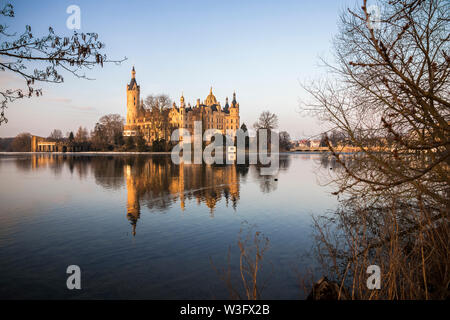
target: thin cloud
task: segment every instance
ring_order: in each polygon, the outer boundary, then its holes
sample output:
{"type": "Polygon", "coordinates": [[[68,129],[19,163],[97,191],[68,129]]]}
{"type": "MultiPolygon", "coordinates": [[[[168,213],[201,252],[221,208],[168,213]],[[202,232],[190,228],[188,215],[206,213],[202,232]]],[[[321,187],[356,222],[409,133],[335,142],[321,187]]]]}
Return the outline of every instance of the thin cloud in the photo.
{"type": "Polygon", "coordinates": [[[81,111],[96,111],[96,109],[94,107],[90,106],[76,106],[72,105],[68,107],[70,107],[70,108],[81,111]]]}
{"type": "Polygon", "coordinates": [[[46,101],[51,102],[66,103],[70,103],[72,100],[73,99],[61,97],[47,97],[44,95],[43,94],[43,99],[46,101]]]}

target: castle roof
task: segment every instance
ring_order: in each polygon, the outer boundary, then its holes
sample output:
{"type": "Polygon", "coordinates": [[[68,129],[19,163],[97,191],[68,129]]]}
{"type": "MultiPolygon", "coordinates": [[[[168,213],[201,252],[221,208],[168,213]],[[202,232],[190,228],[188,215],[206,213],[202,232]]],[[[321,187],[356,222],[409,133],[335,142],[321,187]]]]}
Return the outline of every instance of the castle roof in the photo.
{"type": "Polygon", "coordinates": [[[217,105],[218,103],[216,98],[213,94],[212,92],[212,88],[211,86],[210,93],[207,97],[205,103],[205,105],[210,106],[217,105]]]}
{"type": "Polygon", "coordinates": [[[236,94],[237,93],[233,92],[233,97],[232,104],[231,102],[232,107],[236,107],[237,102],[236,99],[236,94]]]}
{"type": "Polygon", "coordinates": [[[135,84],[137,87],[137,83],[135,78],[135,74],[136,74],[134,66],[133,65],[132,72],[132,77],[130,82],[128,86],[128,90],[132,90],[135,84]]]}
{"type": "Polygon", "coordinates": [[[137,83],[135,78],[132,78],[128,86],[128,90],[132,90],[135,84],[137,87],[137,83]]]}
{"type": "Polygon", "coordinates": [[[228,96],[226,99],[225,107],[224,105],[223,112],[228,113],[229,113],[229,109],[228,96]]]}

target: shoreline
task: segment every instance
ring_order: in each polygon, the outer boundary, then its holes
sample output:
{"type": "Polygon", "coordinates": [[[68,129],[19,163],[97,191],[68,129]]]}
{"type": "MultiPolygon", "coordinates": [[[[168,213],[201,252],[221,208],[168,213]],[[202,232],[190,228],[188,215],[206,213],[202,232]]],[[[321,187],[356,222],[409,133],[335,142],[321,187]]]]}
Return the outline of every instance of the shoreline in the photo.
{"type": "MultiPolygon", "coordinates": [[[[56,155],[77,156],[75,155],[84,156],[113,156],[136,155],[151,155],[155,156],[160,155],[171,155],[171,152],[122,152],[106,151],[102,151],[94,152],[96,151],[84,152],[14,152],[0,151],[0,156],[17,155],[45,155],[43,154],[52,155],[56,155]]],[[[297,155],[318,154],[332,154],[328,151],[284,151],[277,154],[282,155],[297,155]]],[[[342,154],[352,154],[356,152],[336,152],[342,154]]],[[[259,154],[257,153],[251,153],[247,151],[245,153],[246,155],[253,154],[259,154]]]]}

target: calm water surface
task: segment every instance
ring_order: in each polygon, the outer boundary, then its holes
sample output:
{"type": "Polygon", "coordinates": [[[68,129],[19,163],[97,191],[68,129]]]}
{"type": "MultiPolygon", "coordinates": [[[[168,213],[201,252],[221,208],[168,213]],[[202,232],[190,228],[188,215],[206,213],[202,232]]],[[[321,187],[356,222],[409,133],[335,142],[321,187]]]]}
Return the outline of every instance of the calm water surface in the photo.
{"type": "Polygon", "coordinates": [[[237,242],[240,229],[252,224],[269,238],[269,249],[263,259],[261,278],[268,282],[262,297],[268,299],[298,299],[301,294],[296,278],[297,272],[313,264],[313,260],[305,255],[312,247],[312,224],[311,215],[323,213],[336,207],[336,199],[330,195],[330,189],[319,185],[317,175],[326,174],[333,165],[316,154],[293,154],[280,157],[280,171],[276,177],[261,176],[256,166],[230,166],[173,165],[169,156],[93,156],[31,155],[0,155],[0,298],[18,298],[63,299],[86,298],[159,299],[204,299],[229,298],[225,285],[212,266],[211,260],[217,268],[227,267],[227,251],[231,248],[231,268],[239,286],[237,274],[238,259],[237,242]],[[66,267],[73,264],[79,265],[82,272],[82,289],[69,291],[66,287],[66,267]]]}

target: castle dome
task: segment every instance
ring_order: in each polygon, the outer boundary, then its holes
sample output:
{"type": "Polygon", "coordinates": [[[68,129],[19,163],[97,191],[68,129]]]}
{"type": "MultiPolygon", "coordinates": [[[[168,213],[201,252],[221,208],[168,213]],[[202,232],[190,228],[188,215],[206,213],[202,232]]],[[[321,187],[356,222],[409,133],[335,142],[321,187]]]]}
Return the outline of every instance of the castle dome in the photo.
{"type": "Polygon", "coordinates": [[[180,98],[180,106],[183,107],[185,106],[185,101],[184,94],[183,92],[180,98]]]}
{"type": "Polygon", "coordinates": [[[212,88],[211,86],[210,92],[206,99],[205,104],[205,105],[210,106],[217,105],[218,103],[215,96],[214,96],[212,92],[212,88]]]}

